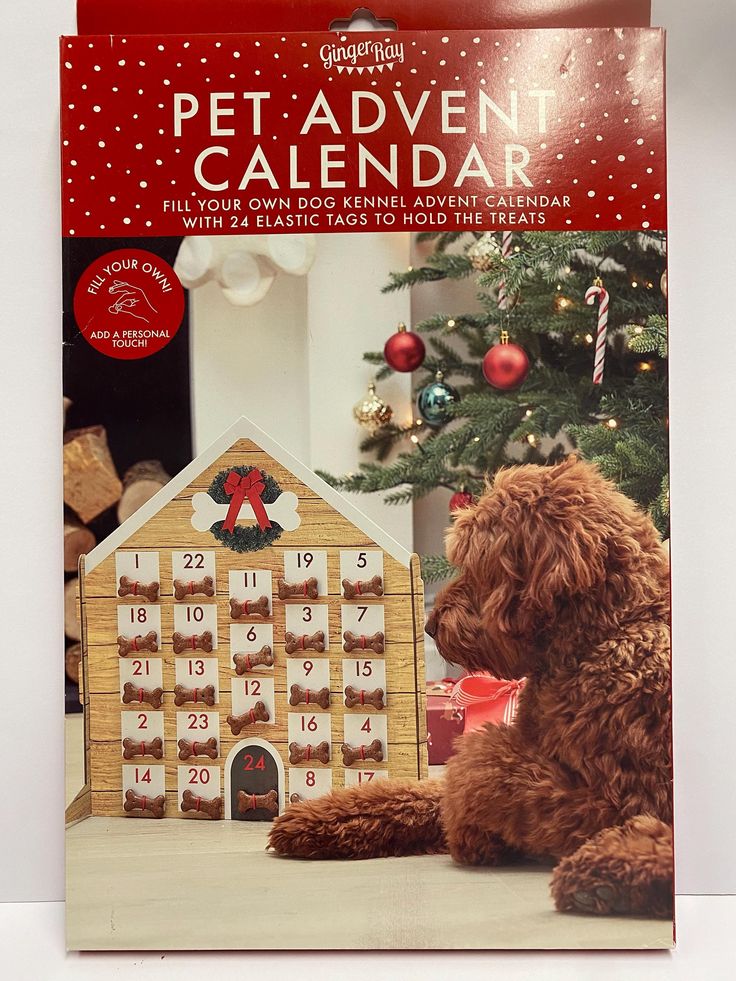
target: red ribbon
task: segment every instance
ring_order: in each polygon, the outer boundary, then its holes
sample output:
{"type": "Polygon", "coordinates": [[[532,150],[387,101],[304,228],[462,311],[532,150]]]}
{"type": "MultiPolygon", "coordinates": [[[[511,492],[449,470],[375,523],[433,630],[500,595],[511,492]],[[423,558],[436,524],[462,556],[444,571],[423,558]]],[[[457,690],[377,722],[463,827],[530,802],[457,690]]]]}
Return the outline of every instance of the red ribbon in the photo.
{"type": "Polygon", "coordinates": [[[235,471],[230,472],[224,483],[224,491],[231,499],[226,518],[222,526],[224,531],[233,532],[241,508],[246,496],[252,508],[259,527],[262,531],[271,527],[261,496],[266,488],[261,472],[255,468],[243,477],[235,471]]]}

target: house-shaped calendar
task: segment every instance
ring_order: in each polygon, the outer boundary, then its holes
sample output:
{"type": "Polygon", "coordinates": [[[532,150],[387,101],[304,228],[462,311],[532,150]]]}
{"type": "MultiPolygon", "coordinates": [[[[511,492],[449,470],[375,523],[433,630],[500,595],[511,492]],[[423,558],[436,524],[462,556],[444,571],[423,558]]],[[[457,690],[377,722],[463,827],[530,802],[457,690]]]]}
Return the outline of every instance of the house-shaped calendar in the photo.
{"type": "Polygon", "coordinates": [[[70,821],[91,815],[210,819],[269,820],[295,802],[323,795],[334,788],[393,777],[422,778],[427,775],[423,635],[423,590],[418,557],[406,551],[337,492],[244,417],[81,561],[79,578],[83,652],[81,672],[85,725],[85,787],[67,811],[70,821]]]}

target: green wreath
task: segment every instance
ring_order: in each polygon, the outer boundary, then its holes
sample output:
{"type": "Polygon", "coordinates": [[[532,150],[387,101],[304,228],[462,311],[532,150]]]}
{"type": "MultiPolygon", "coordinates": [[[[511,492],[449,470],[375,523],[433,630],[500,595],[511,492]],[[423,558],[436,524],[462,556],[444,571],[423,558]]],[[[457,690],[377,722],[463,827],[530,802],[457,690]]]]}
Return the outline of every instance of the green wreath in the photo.
{"type": "MultiPolygon", "coordinates": [[[[268,547],[282,535],[283,529],[277,522],[271,521],[271,527],[263,530],[257,525],[248,525],[236,524],[232,532],[223,531],[224,519],[215,523],[211,529],[213,535],[221,543],[232,550],[241,553],[261,550],[268,547]]],[[[224,490],[224,485],[230,472],[234,471],[241,476],[246,476],[256,468],[248,466],[235,466],[219,472],[208,489],[209,496],[219,504],[229,504],[231,499],[224,490]]],[[[273,504],[282,492],[278,483],[269,475],[261,470],[265,490],[260,497],[264,504],[273,504]]]]}

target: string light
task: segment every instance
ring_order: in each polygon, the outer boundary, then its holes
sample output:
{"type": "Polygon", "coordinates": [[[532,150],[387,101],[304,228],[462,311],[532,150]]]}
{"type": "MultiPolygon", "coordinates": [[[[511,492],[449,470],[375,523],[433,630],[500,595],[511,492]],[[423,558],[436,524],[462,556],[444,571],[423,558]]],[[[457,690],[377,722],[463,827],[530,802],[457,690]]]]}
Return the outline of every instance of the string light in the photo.
{"type": "Polygon", "coordinates": [[[531,409],[527,409],[525,413],[526,417],[529,418],[533,415],[533,410],[531,409]]]}
{"type": "Polygon", "coordinates": [[[647,372],[653,370],[653,362],[643,361],[637,364],[637,370],[641,372],[647,372]]]}
{"type": "Polygon", "coordinates": [[[447,322],[447,326],[450,330],[456,326],[456,322],[455,319],[450,318],[447,322]]]}
{"type": "Polygon", "coordinates": [[[419,443],[419,439],[417,435],[415,434],[411,434],[410,438],[411,440],[414,444],[418,444],[419,443]]]}
{"type": "Polygon", "coordinates": [[[634,333],[637,335],[641,335],[642,334],[644,329],[641,325],[637,325],[634,329],[634,333]]]}
{"type": "Polygon", "coordinates": [[[612,418],[608,420],[607,421],[607,426],[611,429],[615,429],[618,427],[618,423],[616,419],[612,418]]]}
{"type": "Polygon", "coordinates": [[[529,445],[534,446],[536,445],[536,439],[535,434],[531,433],[527,435],[526,439],[529,444],[529,445]]]}
{"type": "Polygon", "coordinates": [[[585,340],[587,344],[589,344],[593,343],[593,336],[589,333],[588,332],[585,336],[585,340]]]}
{"type": "Polygon", "coordinates": [[[636,280],[632,280],[631,284],[632,288],[636,288],[638,287],[638,283],[636,280]]]}
{"type": "Polygon", "coordinates": [[[480,442],[480,438],[479,436],[475,436],[473,439],[473,442],[480,442]]]}

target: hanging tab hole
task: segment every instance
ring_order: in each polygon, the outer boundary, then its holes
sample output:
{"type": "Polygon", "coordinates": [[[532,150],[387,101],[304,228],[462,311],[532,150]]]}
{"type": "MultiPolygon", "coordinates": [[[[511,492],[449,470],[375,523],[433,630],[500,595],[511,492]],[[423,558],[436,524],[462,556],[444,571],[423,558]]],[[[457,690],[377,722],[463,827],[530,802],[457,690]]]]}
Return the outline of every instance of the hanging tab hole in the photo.
{"type": "Polygon", "coordinates": [[[349,19],[334,19],[329,26],[329,30],[337,32],[381,32],[397,30],[397,23],[390,19],[378,19],[369,8],[362,7],[356,9],[349,19]]]}

